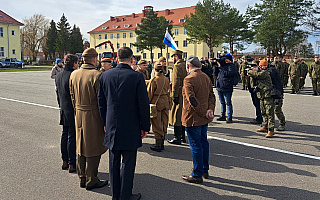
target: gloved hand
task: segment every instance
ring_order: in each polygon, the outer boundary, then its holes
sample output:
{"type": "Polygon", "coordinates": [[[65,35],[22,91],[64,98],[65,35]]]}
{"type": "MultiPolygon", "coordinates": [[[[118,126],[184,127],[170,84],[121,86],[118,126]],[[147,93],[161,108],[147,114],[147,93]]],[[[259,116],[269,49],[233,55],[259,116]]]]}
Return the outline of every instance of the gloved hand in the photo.
{"type": "Polygon", "coordinates": [[[178,97],[172,97],[173,102],[177,105],[179,104],[179,100],[178,97]]]}

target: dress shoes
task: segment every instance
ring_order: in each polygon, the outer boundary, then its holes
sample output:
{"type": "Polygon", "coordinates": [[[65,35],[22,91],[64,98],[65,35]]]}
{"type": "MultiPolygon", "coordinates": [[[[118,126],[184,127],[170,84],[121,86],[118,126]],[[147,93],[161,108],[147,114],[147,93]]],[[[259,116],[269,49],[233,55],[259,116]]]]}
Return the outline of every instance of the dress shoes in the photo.
{"type": "Polygon", "coordinates": [[[132,194],[132,197],[131,195],[130,200],[140,200],[142,196],[141,193],[136,193],[138,194],[132,194]]]}
{"type": "Polygon", "coordinates": [[[69,169],[69,165],[68,165],[67,161],[63,161],[62,168],[62,170],[68,170],[69,169]]]}
{"type": "Polygon", "coordinates": [[[150,146],[150,149],[153,151],[160,152],[164,149],[159,145],[153,145],[155,146],[150,146]]]}
{"type": "Polygon", "coordinates": [[[178,139],[174,137],[172,140],[167,139],[167,142],[171,143],[169,144],[173,144],[180,145],[181,143],[181,139],[178,139]]]}
{"type": "Polygon", "coordinates": [[[233,123],[232,119],[231,118],[227,118],[226,123],[233,123]]]}
{"type": "Polygon", "coordinates": [[[196,178],[190,175],[186,175],[182,176],[182,179],[190,183],[194,183],[199,184],[203,182],[203,178],[202,177],[200,178],[196,178]]]}
{"type": "Polygon", "coordinates": [[[86,189],[87,190],[91,190],[96,188],[100,188],[105,186],[108,185],[108,180],[104,181],[99,180],[97,183],[91,186],[87,186],[86,189]]]}
{"type": "Polygon", "coordinates": [[[69,173],[73,173],[76,172],[76,167],[75,169],[73,165],[69,165],[69,173]]]}
{"type": "Polygon", "coordinates": [[[208,179],[209,178],[209,174],[208,173],[204,173],[203,176],[204,179],[208,179]]]}
{"type": "Polygon", "coordinates": [[[226,117],[220,117],[216,119],[218,120],[216,121],[226,121],[226,117]]]}

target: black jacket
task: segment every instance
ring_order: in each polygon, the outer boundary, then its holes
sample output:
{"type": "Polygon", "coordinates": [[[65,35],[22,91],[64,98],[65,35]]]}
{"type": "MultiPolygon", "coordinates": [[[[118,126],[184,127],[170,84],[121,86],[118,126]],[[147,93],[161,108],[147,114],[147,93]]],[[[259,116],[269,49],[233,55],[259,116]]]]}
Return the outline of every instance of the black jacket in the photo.
{"type": "Polygon", "coordinates": [[[274,66],[275,65],[269,65],[267,68],[267,70],[269,73],[271,77],[273,86],[275,88],[281,92],[283,95],[283,85],[281,80],[280,75],[278,71],[274,66]]]}
{"type": "Polygon", "coordinates": [[[233,92],[233,85],[234,81],[233,79],[237,72],[236,66],[232,63],[226,63],[220,67],[216,67],[214,73],[216,77],[217,75],[216,88],[219,92],[233,92]]]}
{"type": "Polygon", "coordinates": [[[60,125],[69,126],[75,126],[74,110],[71,99],[69,86],[69,82],[70,76],[73,70],[72,68],[65,68],[55,77],[56,90],[58,102],[60,109],[60,125]]]}
{"type": "Polygon", "coordinates": [[[104,143],[105,146],[112,150],[134,150],[142,146],[141,134],[141,130],[148,131],[150,130],[150,114],[149,101],[145,81],[142,74],[133,70],[129,65],[120,63],[114,68],[103,73],[100,78],[98,99],[99,109],[102,120],[106,127],[106,133],[104,143]]]}

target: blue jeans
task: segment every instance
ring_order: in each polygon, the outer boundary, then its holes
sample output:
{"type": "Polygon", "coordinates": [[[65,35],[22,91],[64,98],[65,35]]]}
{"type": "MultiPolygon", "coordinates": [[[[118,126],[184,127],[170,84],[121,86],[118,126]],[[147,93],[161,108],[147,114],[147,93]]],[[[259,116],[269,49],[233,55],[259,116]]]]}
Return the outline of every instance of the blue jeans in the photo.
{"type": "Polygon", "coordinates": [[[186,127],[186,130],[192,155],[193,161],[193,169],[192,176],[197,178],[201,178],[204,174],[208,174],[209,166],[209,143],[207,139],[207,134],[208,124],[205,124],[207,125],[188,127],[186,127]]]}
{"type": "Polygon", "coordinates": [[[251,96],[252,100],[254,107],[255,105],[256,113],[256,121],[261,123],[263,120],[262,121],[262,116],[260,106],[260,98],[259,100],[255,92],[254,94],[252,91],[251,96]]]}
{"type": "Polygon", "coordinates": [[[76,164],[76,136],[75,127],[73,126],[63,126],[63,129],[61,139],[61,152],[63,161],[67,161],[69,165],[73,165],[75,168],[76,164]]]}
{"type": "Polygon", "coordinates": [[[227,112],[229,120],[230,119],[232,119],[233,111],[232,102],[231,100],[232,96],[232,92],[219,92],[218,90],[218,94],[221,105],[221,117],[225,117],[226,115],[226,109],[227,107],[227,112]]]}

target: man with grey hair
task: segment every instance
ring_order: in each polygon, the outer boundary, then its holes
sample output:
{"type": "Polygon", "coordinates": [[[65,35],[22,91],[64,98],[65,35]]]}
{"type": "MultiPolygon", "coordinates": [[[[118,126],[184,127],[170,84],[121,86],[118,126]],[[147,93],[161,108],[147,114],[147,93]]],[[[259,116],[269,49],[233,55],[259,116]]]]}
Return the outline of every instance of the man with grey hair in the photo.
{"type": "Polygon", "coordinates": [[[183,89],[182,90],[183,101],[182,118],[182,124],[184,127],[185,125],[193,160],[193,170],[191,175],[182,176],[182,179],[191,183],[202,183],[204,178],[208,179],[209,161],[209,143],[207,139],[207,135],[208,123],[214,119],[215,100],[215,96],[213,92],[212,83],[209,77],[201,71],[201,63],[197,57],[190,55],[186,61],[186,70],[188,74],[184,79],[183,89]]]}

